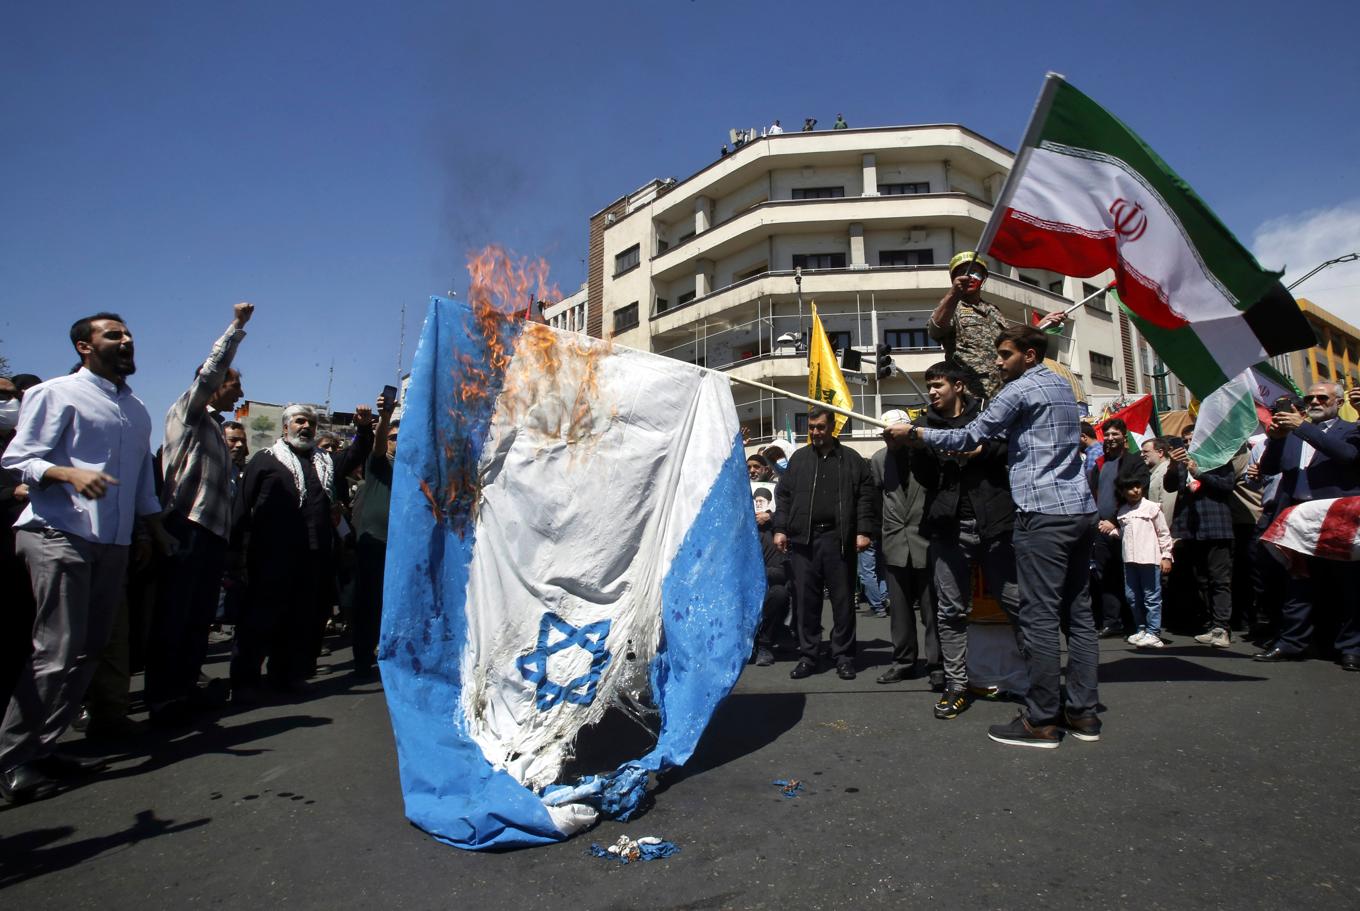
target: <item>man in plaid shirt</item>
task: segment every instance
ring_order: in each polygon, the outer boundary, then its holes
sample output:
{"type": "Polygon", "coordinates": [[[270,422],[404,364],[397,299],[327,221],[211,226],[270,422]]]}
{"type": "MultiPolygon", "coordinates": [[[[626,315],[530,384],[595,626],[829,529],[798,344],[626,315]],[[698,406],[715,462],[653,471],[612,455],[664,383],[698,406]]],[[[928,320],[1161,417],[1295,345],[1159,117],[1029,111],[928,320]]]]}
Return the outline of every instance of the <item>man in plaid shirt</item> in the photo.
{"type": "Polygon", "coordinates": [[[213,700],[196,686],[207,648],[209,632],[217,607],[232,519],[232,460],[222,427],[224,415],[243,394],[239,373],[230,366],[254,308],[250,303],[237,303],[233,309],[233,319],[195,375],[192,384],[167,411],[162,459],[164,481],[162,492],[166,530],[176,538],[178,549],[165,566],[149,632],[146,673],[146,696],[153,724],[179,723],[195,703],[213,700]]]}
{"type": "Polygon", "coordinates": [[[1022,631],[1030,684],[1026,709],[1011,724],[991,726],[989,736],[1001,744],[1053,748],[1060,743],[1060,725],[1079,740],[1099,740],[1101,723],[1096,714],[1098,646],[1089,590],[1089,558],[1096,527],[1096,507],[1082,470],[1079,448],[1081,413],[1068,383],[1043,365],[1049,336],[1030,326],[1013,326],[1003,331],[996,339],[997,366],[1005,385],[976,419],[959,429],[925,429],[901,422],[886,429],[883,435],[947,452],[969,452],[985,440],[1005,440],[1008,444],[1010,486],[1017,509],[1013,538],[1019,587],[1019,614],[1012,618],[1022,631]],[[1061,665],[1059,631],[1066,620],[1069,653],[1065,712],[1060,705],[1061,665]]]}

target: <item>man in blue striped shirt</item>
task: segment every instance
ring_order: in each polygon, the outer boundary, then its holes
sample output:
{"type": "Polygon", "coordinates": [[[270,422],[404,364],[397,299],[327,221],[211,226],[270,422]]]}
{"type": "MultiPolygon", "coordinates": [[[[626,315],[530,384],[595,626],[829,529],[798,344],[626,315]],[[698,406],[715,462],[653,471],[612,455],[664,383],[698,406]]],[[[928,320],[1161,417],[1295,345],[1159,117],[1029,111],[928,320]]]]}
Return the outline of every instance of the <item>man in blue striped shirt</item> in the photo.
{"type": "Polygon", "coordinates": [[[1050,748],[1060,744],[1060,725],[1080,740],[1098,740],[1101,724],[1096,714],[1098,645],[1089,592],[1089,557],[1096,527],[1096,507],[1082,471],[1079,447],[1081,414],[1068,382],[1043,365],[1049,336],[1029,326],[1013,326],[996,337],[997,366],[1005,385],[975,420],[959,429],[927,429],[900,422],[884,430],[885,437],[948,452],[970,451],[985,440],[1006,440],[1009,448],[1009,480],[1018,512],[1013,535],[1020,599],[1018,616],[1012,618],[1022,631],[1030,684],[1026,708],[1011,724],[992,726],[988,736],[1005,744],[1050,748]],[[1059,631],[1066,620],[1069,653],[1065,712],[1060,702],[1061,665],[1059,631]]]}

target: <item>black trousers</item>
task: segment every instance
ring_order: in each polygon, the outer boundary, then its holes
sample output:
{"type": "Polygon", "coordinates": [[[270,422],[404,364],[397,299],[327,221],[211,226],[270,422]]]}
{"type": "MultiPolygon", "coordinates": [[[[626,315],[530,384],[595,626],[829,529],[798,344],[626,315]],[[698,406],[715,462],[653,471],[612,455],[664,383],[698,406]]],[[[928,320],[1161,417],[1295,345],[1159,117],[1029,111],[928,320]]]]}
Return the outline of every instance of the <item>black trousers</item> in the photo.
{"type": "Polygon", "coordinates": [[[36,605],[27,568],[15,550],[15,540],[11,529],[0,529],[0,588],[6,605],[0,611],[0,712],[7,706],[16,684],[33,651],[34,622],[36,617],[36,605]]]}
{"type": "Polygon", "coordinates": [[[209,631],[217,611],[227,545],[226,541],[187,519],[173,514],[165,519],[165,528],[178,544],[177,553],[163,560],[161,577],[148,632],[145,681],[146,699],[152,711],[171,703],[187,699],[197,682],[207,652],[209,631]]]}
{"type": "Polygon", "coordinates": [[[306,679],[315,669],[319,636],[318,619],[323,609],[329,610],[334,590],[332,561],[328,551],[309,551],[281,557],[275,565],[261,566],[262,560],[251,560],[248,595],[235,629],[231,667],[232,689],[259,687],[263,662],[268,658],[268,680],[272,686],[286,689],[306,679]]]}
{"type": "Polygon", "coordinates": [[[380,635],[383,594],[386,542],[366,535],[358,539],[355,550],[356,564],[355,595],[353,604],[352,629],[353,668],[357,671],[366,671],[373,667],[380,635]]]}
{"type": "Polygon", "coordinates": [[[770,648],[774,646],[779,627],[783,622],[789,608],[790,588],[783,584],[767,584],[766,594],[763,603],[761,619],[757,632],[756,642],[760,646],[770,648]]]}
{"type": "Polygon", "coordinates": [[[928,669],[933,670],[942,666],[942,657],[937,628],[937,615],[932,574],[929,568],[902,567],[885,564],[889,594],[890,634],[892,642],[892,662],[894,666],[913,667],[919,656],[919,640],[917,626],[917,607],[918,601],[924,633],[925,657],[928,669]]]}
{"type": "Polygon", "coordinates": [[[1230,626],[1232,611],[1231,585],[1233,572],[1232,557],[1233,543],[1231,539],[1189,540],[1184,542],[1184,552],[1192,568],[1200,601],[1209,609],[1211,626],[1227,630],[1230,626]]]}
{"type": "Polygon", "coordinates": [[[1124,626],[1124,569],[1121,540],[1098,532],[1091,548],[1091,593],[1097,630],[1112,626],[1124,626]]]}
{"type": "Polygon", "coordinates": [[[789,551],[794,580],[796,622],[800,657],[816,662],[819,654],[822,632],[823,588],[829,593],[832,607],[831,656],[838,662],[854,658],[856,642],[856,620],[853,597],[853,582],[857,565],[856,554],[853,549],[843,554],[841,536],[836,530],[814,534],[810,544],[790,544],[789,551]]]}

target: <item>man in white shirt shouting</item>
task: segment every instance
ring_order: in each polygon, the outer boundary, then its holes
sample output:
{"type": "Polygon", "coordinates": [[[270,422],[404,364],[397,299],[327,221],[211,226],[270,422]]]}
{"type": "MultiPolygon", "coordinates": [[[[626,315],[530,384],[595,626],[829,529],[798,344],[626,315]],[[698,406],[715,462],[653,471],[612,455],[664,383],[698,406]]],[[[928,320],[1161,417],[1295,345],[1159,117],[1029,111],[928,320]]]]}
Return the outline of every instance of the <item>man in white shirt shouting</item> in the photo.
{"type": "MultiPolygon", "coordinates": [[[[37,609],[33,654],[20,675],[0,727],[0,794],[11,803],[50,796],[64,779],[97,770],[99,764],[58,753],[57,741],[79,709],[100,653],[111,634],[117,602],[123,590],[134,523],[138,516],[158,516],[161,508],[154,489],[149,414],[124,380],[135,371],[133,337],[117,314],[101,313],[76,321],[69,334],[83,365],[76,372],[35,386],[25,396],[15,436],[3,457],[3,466],[19,472],[29,488],[29,504],[16,523],[16,550],[28,566],[37,609]]],[[[165,533],[156,520],[152,532],[163,542],[165,533]]]]}

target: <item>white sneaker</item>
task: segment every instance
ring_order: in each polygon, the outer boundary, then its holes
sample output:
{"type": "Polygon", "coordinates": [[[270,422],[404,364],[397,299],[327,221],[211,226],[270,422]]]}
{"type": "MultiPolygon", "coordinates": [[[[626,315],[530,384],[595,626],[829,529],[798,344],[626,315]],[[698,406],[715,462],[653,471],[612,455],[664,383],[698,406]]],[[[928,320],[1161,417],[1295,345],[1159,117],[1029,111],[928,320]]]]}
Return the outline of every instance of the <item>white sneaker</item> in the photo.
{"type": "Polygon", "coordinates": [[[1194,637],[1196,642],[1218,648],[1226,648],[1230,647],[1231,641],[1230,636],[1227,630],[1221,627],[1215,627],[1207,632],[1194,637]]]}
{"type": "Polygon", "coordinates": [[[1164,648],[1165,644],[1158,634],[1148,632],[1144,634],[1144,639],[1139,643],[1139,647],[1159,649],[1164,648]]]}
{"type": "Polygon", "coordinates": [[[1145,634],[1144,630],[1140,630],[1125,638],[1126,643],[1132,645],[1136,646],[1140,645],[1145,634]]]}

